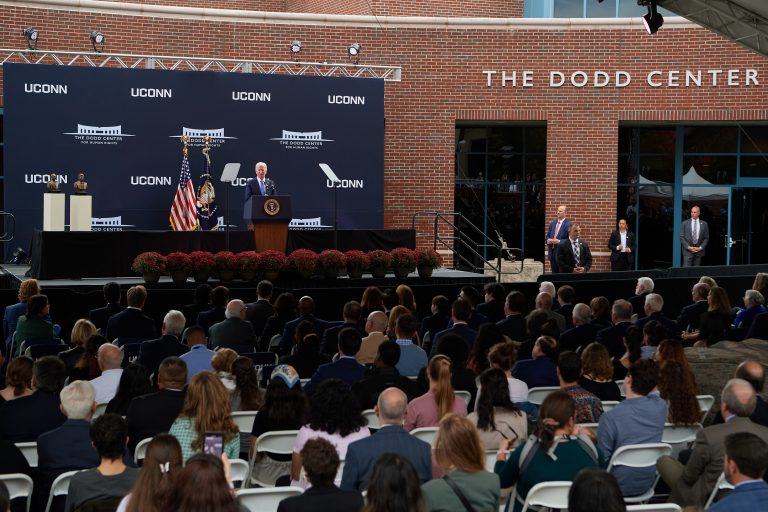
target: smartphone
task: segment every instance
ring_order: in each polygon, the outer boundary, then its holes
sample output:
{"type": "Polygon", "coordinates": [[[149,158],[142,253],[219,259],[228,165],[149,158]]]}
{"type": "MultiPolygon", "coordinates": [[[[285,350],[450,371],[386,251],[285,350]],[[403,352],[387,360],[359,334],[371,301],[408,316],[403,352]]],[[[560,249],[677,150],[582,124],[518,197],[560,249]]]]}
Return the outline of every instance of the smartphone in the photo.
{"type": "Polygon", "coordinates": [[[203,453],[221,457],[223,452],[224,442],[223,434],[219,432],[207,432],[204,434],[203,453]]]}

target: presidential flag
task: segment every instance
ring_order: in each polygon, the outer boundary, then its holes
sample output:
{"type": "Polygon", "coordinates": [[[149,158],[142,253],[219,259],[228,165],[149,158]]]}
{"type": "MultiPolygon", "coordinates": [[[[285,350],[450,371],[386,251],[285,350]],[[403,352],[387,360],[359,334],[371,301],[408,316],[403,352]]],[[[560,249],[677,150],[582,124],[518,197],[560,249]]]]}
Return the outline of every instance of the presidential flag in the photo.
{"type": "Polygon", "coordinates": [[[179,184],[172,205],[170,215],[170,222],[173,229],[177,231],[190,230],[196,230],[198,226],[198,221],[196,205],[196,197],[193,184],[192,185],[187,153],[185,148],[181,169],[179,184]]]}

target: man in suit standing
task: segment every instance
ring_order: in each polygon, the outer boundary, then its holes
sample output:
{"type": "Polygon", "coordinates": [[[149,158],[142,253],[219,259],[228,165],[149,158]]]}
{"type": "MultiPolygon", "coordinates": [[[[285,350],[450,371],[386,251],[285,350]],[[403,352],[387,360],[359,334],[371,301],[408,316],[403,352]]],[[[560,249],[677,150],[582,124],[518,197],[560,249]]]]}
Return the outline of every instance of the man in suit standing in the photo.
{"type": "Polygon", "coordinates": [[[618,223],[618,229],[612,231],[608,244],[608,248],[612,251],[610,258],[612,271],[621,271],[632,270],[634,266],[635,238],[634,234],[628,230],[626,219],[620,219],[618,223]]]}
{"type": "Polygon", "coordinates": [[[182,313],[176,310],[171,310],[165,316],[162,327],[162,337],[157,339],[142,342],[138,358],[138,362],[144,365],[150,373],[157,375],[159,365],[166,357],[173,356],[179,356],[187,352],[188,348],[180,343],[180,337],[183,331],[185,323],[185,319],[182,313]]]}
{"type": "Polygon", "coordinates": [[[724,471],[727,481],[734,486],[734,490],[721,500],[711,506],[709,512],[737,512],[762,509],[768,501],[768,483],[763,479],[768,465],[768,444],[754,434],[743,432],[739,432],[728,435],[725,440],[724,471]]]}
{"type": "Polygon", "coordinates": [[[95,326],[103,332],[105,331],[109,318],[114,315],[121,312],[126,308],[120,305],[121,294],[119,284],[115,282],[107,282],[103,288],[103,294],[106,301],[107,305],[101,308],[94,309],[89,312],[89,319],[95,326]]]}
{"type": "Polygon", "coordinates": [[[557,251],[557,265],[560,273],[584,273],[590,270],[592,263],[592,255],[587,243],[580,239],[580,226],[577,224],[571,224],[568,237],[560,241],[557,251]]]}
{"type": "Polygon", "coordinates": [[[353,328],[345,328],[339,333],[338,340],[338,349],[339,357],[337,361],[319,366],[305,388],[305,392],[308,396],[312,394],[323,381],[333,378],[340,380],[351,386],[364,377],[365,367],[356,361],[355,356],[359,349],[361,344],[362,337],[357,329],[353,328]]]}
{"type": "Polygon", "coordinates": [[[247,308],[246,317],[249,322],[253,325],[254,332],[259,335],[263,332],[267,319],[274,314],[274,308],[270,302],[273,291],[273,284],[267,280],[261,280],[257,286],[257,301],[246,304],[247,308]]]}
{"type": "Polygon", "coordinates": [[[680,229],[680,237],[683,253],[683,267],[700,266],[709,240],[709,232],[707,222],[699,219],[700,213],[700,209],[698,205],[691,208],[691,217],[683,222],[680,229]]]}
{"type": "Polygon", "coordinates": [[[245,201],[246,201],[253,196],[260,196],[275,195],[275,185],[273,180],[266,178],[267,172],[267,164],[263,162],[258,162],[255,166],[255,170],[256,178],[249,178],[246,184],[245,201]]]}
{"type": "Polygon", "coordinates": [[[556,273],[561,272],[556,256],[560,242],[568,236],[570,225],[570,221],[566,218],[567,210],[566,206],[562,205],[557,208],[557,218],[551,221],[547,232],[546,241],[548,249],[548,257],[550,264],[552,273],[556,273]]]}
{"type": "Polygon", "coordinates": [[[351,443],[348,448],[340,488],[348,490],[363,490],[367,488],[373,467],[381,454],[388,453],[398,454],[412,463],[422,483],[432,479],[431,456],[431,448],[429,444],[405,432],[403,425],[407,403],[407,395],[398,388],[388,388],[381,393],[374,409],[379,419],[380,429],[370,437],[351,443]]]}
{"type": "Polygon", "coordinates": [[[127,301],[128,307],[124,310],[110,317],[107,323],[106,332],[106,338],[111,342],[119,338],[150,339],[156,335],[155,323],[153,319],[144,314],[142,310],[145,304],[147,297],[147,292],[145,287],[140,284],[129,289],[127,293],[127,301]]]}
{"type": "Polygon", "coordinates": [[[246,320],[246,307],[243,301],[238,299],[234,299],[228,303],[226,307],[224,320],[211,326],[209,340],[210,347],[214,350],[219,347],[230,348],[239,353],[253,352],[255,344],[255,336],[252,324],[246,320]]]}

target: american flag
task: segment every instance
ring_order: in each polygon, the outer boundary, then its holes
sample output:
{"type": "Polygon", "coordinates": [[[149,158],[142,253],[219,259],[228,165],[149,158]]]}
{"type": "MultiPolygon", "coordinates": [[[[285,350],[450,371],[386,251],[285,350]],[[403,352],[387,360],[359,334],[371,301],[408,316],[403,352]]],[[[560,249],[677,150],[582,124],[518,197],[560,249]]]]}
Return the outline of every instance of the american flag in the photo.
{"type": "Polygon", "coordinates": [[[196,204],[196,197],[191,179],[189,164],[186,152],[185,152],[181,168],[180,179],[172,205],[170,215],[170,222],[173,229],[178,231],[183,230],[196,230],[198,223],[196,204]]]}

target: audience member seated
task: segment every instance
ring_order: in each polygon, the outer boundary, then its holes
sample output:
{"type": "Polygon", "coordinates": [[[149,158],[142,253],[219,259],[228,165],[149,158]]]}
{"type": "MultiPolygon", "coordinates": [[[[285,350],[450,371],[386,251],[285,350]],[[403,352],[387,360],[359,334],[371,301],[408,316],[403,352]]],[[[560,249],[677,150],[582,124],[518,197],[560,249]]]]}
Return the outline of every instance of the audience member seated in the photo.
{"type": "Polygon", "coordinates": [[[138,285],[130,288],[127,292],[127,308],[124,310],[109,317],[106,329],[106,339],[111,342],[117,339],[123,338],[136,339],[152,339],[156,334],[155,323],[153,319],[144,314],[142,310],[145,304],[147,297],[147,292],[144,286],[138,285]]]}
{"type": "Polygon", "coordinates": [[[252,463],[252,478],[266,484],[273,485],[279,477],[290,474],[291,468],[291,456],[282,454],[254,453],[257,438],[266,432],[286,430],[298,430],[305,424],[308,414],[308,408],[306,398],[302,391],[298,373],[289,365],[279,365],[273,371],[265,395],[264,403],[255,418],[252,430],[252,436],[250,446],[251,453],[249,457],[252,463]]]}
{"type": "Polygon", "coordinates": [[[437,426],[440,420],[447,414],[452,412],[462,416],[467,416],[467,406],[463,399],[456,396],[451,382],[452,364],[451,359],[444,355],[436,355],[431,359],[426,372],[429,384],[429,392],[411,401],[408,405],[406,413],[405,430],[410,431],[416,428],[437,426]]]}
{"type": "Polygon", "coordinates": [[[710,286],[704,283],[697,283],[691,288],[692,303],[683,307],[680,314],[677,318],[677,332],[691,332],[699,330],[700,317],[708,310],[708,296],[710,292],[710,286]]]}
{"type": "MultiPolygon", "coordinates": [[[[408,486],[416,485],[418,490],[418,483],[430,480],[432,476],[431,463],[431,448],[429,444],[407,433],[402,426],[406,414],[407,398],[402,391],[396,388],[388,388],[380,394],[375,410],[379,420],[380,428],[371,436],[348,445],[341,485],[342,490],[368,490],[367,498],[369,505],[377,502],[382,503],[384,499],[399,500],[402,495],[408,492],[408,486]],[[384,481],[385,475],[374,469],[379,468],[381,459],[407,460],[410,470],[405,481],[387,483],[398,486],[390,488],[384,481]],[[394,494],[392,489],[399,489],[394,494]]],[[[399,508],[398,510],[410,510],[410,508],[399,508]]]]}
{"type": "Polygon", "coordinates": [[[505,298],[506,292],[503,285],[499,283],[489,283],[484,286],[484,296],[485,302],[481,303],[476,306],[476,311],[488,318],[488,321],[495,324],[501,321],[505,318],[505,298]]]}
{"type": "MultiPolygon", "coordinates": [[[[25,474],[31,477],[35,476],[27,460],[19,449],[12,441],[0,439],[0,475],[16,473],[20,473],[25,474]]],[[[1,506],[0,510],[3,510],[1,506]]]]}
{"type": "MultiPolygon", "coordinates": [[[[292,293],[286,292],[279,295],[275,301],[274,306],[275,313],[267,319],[263,330],[259,338],[259,351],[265,352],[270,350],[278,352],[279,347],[271,347],[270,343],[273,337],[277,335],[282,335],[286,324],[296,318],[296,301],[292,293]]],[[[285,341],[289,347],[292,341],[285,341]]]]}
{"type": "Polygon", "coordinates": [[[339,333],[338,340],[338,352],[339,356],[336,361],[319,366],[317,370],[306,385],[305,392],[308,396],[313,394],[320,384],[326,380],[333,378],[337,378],[349,386],[362,379],[365,371],[365,367],[359,364],[354,357],[360,347],[362,337],[357,329],[353,328],[345,328],[339,333]]]}
{"type": "Polygon", "coordinates": [[[11,512],[11,504],[10,495],[7,487],[4,482],[0,482],[0,511],[7,512],[11,512]]]}
{"type": "Polygon", "coordinates": [[[26,313],[18,318],[15,332],[13,336],[13,356],[17,357],[22,354],[22,346],[26,340],[37,339],[49,339],[54,337],[53,326],[49,316],[50,307],[47,296],[40,294],[32,296],[28,299],[26,313]]]}
{"type": "Polygon", "coordinates": [[[198,316],[201,312],[210,310],[211,306],[211,295],[212,287],[208,284],[201,284],[195,287],[193,302],[194,303],[182,306],[182,312],[186,319],[185,328],[195,325],[198,316]]]}
{"type": "Polygon", "coordinates": [[[96,397],[95,399],[97,403],[108,403],[115,396],[123,371],[121,367],[123,357],[123,353],[117,346],[110,344],[104,344],[99,347],[97,354],[97,360],[101,371],[101,375],[90,381],[96,391],[96,397]]]}
{"type": "Polygon", "coordinates": [[[661,368],[667,361],[676,361],[681,364],[686,374],[693,381],[694,389],[698,390],[695,375],[689,363],[682,344],[679,340],[668,339],[661,342],[657,350],[655,359],[661,368]]]}
{"type": "Polygon", "coordinates": [[[432,341],[430,353],[430,357],[434,356],[437,352],[437,346],[441,337],[447,334],[455,334],[461,337],[466,343],[468,347],[472,347],[477,336],[477,331],[469,326],[468,322],[472,312],[472,308],[471,303],[467,300],[459,298],[454,301],[452,305],[451,312],[452,325],[446,329],[437,333],[432,341]]]}
{"type": "Polygon", "coordinates": [[[365,331],[367,336],[362,339],[361,343],[361,347],[356,356],[357,361],[361,364],[367,365],[373,363],[379,346],[389,339],[384,333],[386,331],[388,319],[382,311],[373,311],[368,316],[365,326],[365,331]]]}
{"type": "Polygon", "coordinates": [[[227,348],[223,348],[215,352],[214,356],[211,361],[212,370],[220,380],[227,392],[229,397],[234,392],[236,385],[231,370],[232,364],[238,356],[237,352],[227,348]]]}
{"type": "Polygon", "coordinates": [[[480,375],[485,369],[489,368],[488,353],[491,348],[496,345],[510,340],[502,332],[498,324],[488,323],[481,326],[476,339],[472,347],[467,366],[476,375],[480,375]]]}
{"type": "MultiPolygon", "coordinates": [[[[749,416],[752,422],[768,427],[768,403],[759,395],[763,392],[765,381],[765,370],[762,364],[756,361],[747,360],[738,365],[734,377],[742,379],[749,383],[754,389],[756,396],[755,411],[749,416]]],[[[716,424],[723,423],[723,417],[718,410],[711,424],[716,424]]]]}
{"type": "Polygon", "coordinates": [[[361,313],[362,309],[360,305],[357,301],[350,301],[344,304],[342,316],[344,321],[339,324],[329,326],[323,334],[320,351],[328,356],[332,356],[336,353],[338,344],[338,336],[341,330],[345,328],[353,328],[361,332],[361,338],[367,334],[360,326],[361,313]]]}
{"type": "Polygon", "coordinates": [[[450,317],[451,304],[448,298],[443,295],[437,295],[432,298],[431,305],[431,314],[422,319],[421,323],[421,327],[419,331],[420,337],[425,343],[431,343],[434,339],[437,333],[447,328],[450,317]]]}
{"type": "Polygon", "coordinates": [[[30,396],[33,392],[32,387],[33,367],[34,363],[32,359],[26,356],[22,356],[11,360],[6,371],[6,380],[5,378],[6,387],[0,390],[0,406],[5,402],[13,400],[18,398],[30,396]]]}
{"type": "Polygon", "coordinates": [[[592,311],[593,318],[592,323],[600,327],[601,329],[612,326],[611,315],[611,305],[607,297],[603,296],[597,296],[592,299],[589,304],[592,311]]]}
{"type": "Polygon", "coordinates": [[[574,352],[568,351],[560,353],[556,370],[558,375],[560,388],[569,394],[573,398],[576,405],[576,423],[597,423],[603,412],[602,403],[598,397],[578,385],[578,381],[581,375],[581,359],[579,355],[574,352]]]}
{"type": "Polygon", "coordinates": [[[206,336],[210,336],[209,329],[213,325],[226,319],[226,306],[229,300],[230,290],[224,286],[216,286],[211,292],[211,308],[200,312],[195,320],[195,324],[201,326],[205,330],[206,336]]]}
{"type": "MultiPolygon", "coordinates": [[[[387,313],[388,319],[388,324],[386,333],[390,340],[394,341],[397,339],[396,328],[397,322],[401,316],[412,315],[406,306],[396,305],[387,313]]],[[[419,341],[418,334],[415,334],[411,339],[416,346],[420,345],[419,341]]]]}
{"type": "MultiPolygon", "coordinates": [[[[516,483],[514,498],[510,497],[515,512],[520,511],[531,488],[540,482],[555,481],[570,481],[584,468],[598,468],[604,465],[603,456],[587,436],[579,435],[580,431],[575,422],[575,404],[571,396],[563,391],[555,391],[546,397],[540,407],[539,431],[536,437],[519,445],[507,458],[507,454],[513,443],[512,439],[500,441],[494,472],[500,476],[500,484],[503,489],[516,483]]],[[[510,510],[509,501],[506,510],[510,510]]]]}
{"type": "Polygon", "coordinates": [[[377,286],[368,286],[363,293],[360,302],[362,310],[362,315],[367,318],[373,311],[384,311],[382,300],[382,292],[377,286]]]}
{"type": "Polygon", "coordinates": [[[601,469],[585,468],[578,473],[573,481],[568,497],[568,512],[626,512],[626,506],[617,481],[613,475],[601,469]]]}
{"type": "Polygon", "coordinates": [[[536,341],[533,347],[532,353],[533,359],[519,360],[514,364],[512,371],[512,376],[526,383],[529,389],[537,387],[554,386],[558,386],[559,382],[556,370],[556,366],[552,359],[556,357],[556,342],[551,336],[541,336],[536,341]]]}
{"type": "Polygon", "coordinates": [[[158,372],[158,392],[144,395],[133,399],[130,404],[126,414],[129,438],[129,450],[133,453],[137,444],[144,439],[152,437],[162,432],[167,432],[181,411],[184,403],[184,387],[187,381],[187,368],[184,361],[177,357],[168,357],[160,364],[158,372]]]}
{"type": "Polygon", "coordinates": [[[165,315],[162,326],[162,337],[157,339],[142,342],[137,362],[143,364],[151,374],[157,375],[158,368],[160,364],[166,357],[173,356],[180,356],[190,350],[180,342],[180,338],[183,332],[185,321],[183,314],[179,311],[175,310],[171,310],[165,315]]]}
{"type": "Polygon", "coordinates": [[[504,308],[505,318],[496,323],[501,330],[501,332],[511,340],[521,342],[526,339],[526,320],[524,315],[526,307],[526,299],[524,294],[518,291],[512,291],[506,297],[504,308]]]}
{"type": "Polygon", "coordinates": [[[231,480],[229,461],[225,455],[221,458],[206,454],[195,454],[186,464],[177,477],[174,484],[167,494],[166,505],[161,512],[195,512],[206,511],[229,512],[243,512],[247,509],[239,505],[230,484],[231,480]]]}
{"type": "Polygon", "coordinates": [[[677,425],[691,425],[701,422],[701,412],[696,393],[694,381],[678,361],[666,361],[660,368],[660,375],[658,387],[661,398],[667,401],[668,407],[667,422],[677,425]]]}
{"type": "Polygon", "coordinates": [[[325,512],[329,510],[336,512],[359,512],[364,505],[361,493],[355,490],[342,490],[334,485],[334,480],[340,464],[340,456],[333,444],[322,437],[307,440],[298,455],[307,479],[311,487],[301,495],[284,499],[278,506],[278,512],[325,512]]]}
{"type": "Polygon", "coordinates": [[[27,310],[27,302],[31,297],[39,294],[41,289],[36,279],[28,279],[21,282],[17,296],[19,302],[5,307],[3,322],[3,337],[5,341],[5,348],[2,352],[6,355],[11,353],[13,334],[15,333],[18,320],[21,316],[24,316],[27,310]]]}
{"type": "Polygon", "coordinates": [[[150,376],[146,369],[142,365],[134,363],[125,368],[121,375],[117,390],[114,397],[109,401],[105,412],[110,412],[118,414],[125,417],[129,407],[134,398],[146,395],[153,392],[150,376]]]}
{"type": "Polygon", "coordinates": [[[701,316],[698,329],[691,332],[682,332],[682,339],[689,343],[695,341],[697,346],[709,346],[725,339],[725,335],[731,323],[732,314],[731,305],[728,295],[725,289],[720,287],[713,287],[708,294],[708,309],[701,316]]]}
{"type": "Polygon", "coordinates": [[[303,320],[298,325],[294,332],[294,346],[291,354],[280,358],[280,364],[284,364],[292,366],[299,374],[299,378],[311,378],[320,366],[331,362],[331,357],[320,352],[320,340],[317,335],[315,326],[311,321],[303,320]]]}
{"type": "Polygon", "coordinates": [[[574,327],[572,316],[573,312],[575,296],[575,291],[573,287],[569,285],[562,285],[557,290],[557,306],[553,305],[554,311],[562,316],[565,320],[565,328],[562,330],[567,330],[574,327]]]}
{"type": "Polygon", "coordinates": [[[161,512],[171,505],[168,501],[170,489],[174,486],[183,466],[183,462],[180,445],[174,436],[166,434],[158,434],[148,444],[147,449],[142,467],[130,493],[123,498],[116,512],[161,512]]]}
{"type": "Polygon", "coordinates": [[[302,296],[298,303],[298,308],[299,316],[296,318],[286,323],[282,333],[282,341],[280,347],[279,353],[284,355],[289,353],[294,339],[294,331],[300,322],[306,320],[310,321],[315,325],[318,336],[322,339],[325,330],[330,326],[329,322],[316,317],[315,314],[315,302],[310,296],[302,296]]]}
{"type": "Polygon", "coordinates": [[[205,330],[200,326],[194,325],[187,328],[183,334],[184,342],[188,348],[187,352],[182,353],[179,357],[183,360],[186,365],[187,371],[187,383],[189,383],[194,376],[203,371],[212,371],[211,361],[215,353],[207,348],[207,338],[205,334],[205,330]]]}
{"type": "MultiPolygon", "coordinates": [[[[459,298],[469,302],[471,310],[468,322],[469,327],[476,332],[482,324],[489,322],[489,319],[484,315],[476,310],[476,306],[480,303],[480,295],[477,289],[474,286],[466,285],[461,287],[459,298]]],[[[454,324],[452,319],[447,326],[449,328],[454,324]]]]}
{"type": "Polygon", "coordinates": [[[480,386],[476,403],[475,412],[468,415],[469,421],[476,426],[482,444],[485,450],[492,450],[497,448],[502,439],[513,439],[512,449],[527,438],[528,428],[527,415],[511,401],[508,381],[504,372],[496,368],[489,368],[479,376],[480,386]]]}
{"type": "MultiPolygon", "coordinates": [[[[510,342],[506,342],[498,344],[491,348],[488,355],[489,363],[491,368],[499,369],[503,371],[506,377],[508,384],[510,400],[528,413],[536,407],[528,402],[528,387],[526,383],[512,376],[512,369],[515,363],[516,354],[514,344],[510,342]]],[[[475,410],[477,410],[477,402],[482,392],[482,386],[478,390],[475,405],[475,410]]]]}
{"type": "Polygon", "coordinates": [[[294,443],[291,470],[291,485],[306,487],[308,482],[300,480],[302,461],[300,453],[308,440],[318,438],[325,439],[335,448],[341,461],[345,459],[348,447],[351,443],[370,436],[370,432],[366,425],[366,421],[348,385],[337,379],[329,379],[322,383],[310,400],[308,424],[301,427],[294,443]]]}
{"type": "MultiPolygon", "coordinates": [[[[630,367],[624,382],[625,400],[601,416],[598,429],[598,444],[604,456],[608,459],[622,446],[638,444],[660,443],[668,413],[667,404],[660,396],[657,388],[659,377],[659,368],[654,360],[643,359],[636,362],[630,367]]],[[[613,470],[624,496],[629,497],[636,496],[645,492],[653,485],[656,475],[654,468],[633,468],[626,466],[617,466],[613,470]]]]}
{"type": "Polygon", "coordinates": [[[418,312],[414,294],[411,288],[404,284],[399,284],[395,291],[398,297],[398,304],[403,306],[407,308],[410,313],[418,317],[418,312]]]}
{"type": "Polygon", "coordinates": [[[613,376],[614,380],[623,380],[625,377],[629,368],[642,358],[642,346],[643,334],[642,329],[635,326],[631,326],[624,332],[623,343],[625,351],[622,356],[614,360],[614,372],[613,376]]]}
{"type": "Polygon", "coordinates": [[[240,440],[238,427],[232,419],[229,395],[220,380],[211,372],[202,372],[193,378],[187,389],[184,399],[184,405],[178,417],[170,428],[169,433],[178,439],[182,450],[182,454],[185,461],[195,453],[202,451],[204,433],[209,432],[222,433],[224,440],[224,452],[231,458],[239,457],[240,440]]]}
{"type": "Polygon", "coordinates": [[[437,464],[445,474],[442,478],[434,479],[422,485],[422,491],[427,511],[434,512],[450,510],[461,510],[462,506],[467,503],[475,510],[496,510],[499,502],[500,488],[498,475],[485,470],[485,452],[473,424],[466,418],[449,413],[441,420],[435,442],[434,453],[437,464]]]}
{"type": "Polygon", "coordinates": [[[655,320],[651,320],[646,322],[643,328],[643,337],[641,347],[641,358],[654,358],[658,347],[662,340],[670,338],[669,331],[662,324],[655,320]]]}
{"type": "Polygon", "coordinates": [[[768,311],[764,305],[766,300],[758,290],[746,290],[743,299],[745,309],[738,312],[732,326],[738,328],[745,328],[750,326],[757,315],[768,311]]]}
{"type": "Polygon", "coordinates": [[[215,350],[220,347],[229,348],[238,353],[245,353],[254,352],[256,340],[252,324],[246,320],[246,307],[243,301],[238,299],[234,299],[229,302],[226,307],[224,320],[209,327],[209,342],[210,348],[215,350]]]}
{"type": "MultiPolygon", "coordinates": [[[[58,356],[64,363],[66,368],[67,376],[70,377],[73,369],[77,363],[85,353],[85,346],[87,342],[93,335],[97,334],[97,328],[91,321],[84,319],[80,319],[76,321],[70,335],[70,344],[74,347],[58,354],[58,356]]],[[[77,380],[70,378],[71,381],[77,380]]]]}
{"type": "Polygon", "coordinates": [[[233,412],[238,411],[257,411],[263,403],[263,394],[259,384],[258,377],[254,363],[250,358],[243,356],[238,356],[232,364],[231,371],[236,386],[231,398],[231,407],[233,412]]]}
{"type": "Polygon", "coordinates": [[[261,280],[257,285],[256,291],[257,297],[256,301],[246,304],[247,310],[246,315],[246,319],[252,324],[254,332],[257,336],[261,335],[268,318],[274,314],[275,310],[271,303],[272,294],[274,289],[273,284],[268,280],[261,280]]]}
{"type": "Polygon", "coordinates": [[[680,336],[677,330],[677,325],[674,320],[664,315],[662,311],[664,303],[663,297],[655,293],[651,293],[646,296],[645,308],[646,316],[637,320],[635,325],[641,329],[650,321],[655,320],[667,329],[668,337],[676,338],[680,336]]]}
{"type": "Polygon", "coordinates": [[[595,340],[605,346],[612,358],[621,358],[625,352],[625,347],[623,341],[624,335],[627,329],[632,325],[631,321],[632,313],[632,304],[625,300],[619,299],[614,302],[611,311],[611,317],[613,325],[602,330],[597,333],[595,340]]]}
{"type": "Polygon", "coordinates": [[[583,303],[578,303],[573,307],[570,318],[572,322],[573,327],[560,334],[559,343],[560,350],[572,351],[576,352],[584,349],[587,345],[595,340],[597,333],[600,329],[599,325],[592,323],[592,311],[590,307],[583,303]]]}
{"type": "Polygon", "coordinates": [[[400,358],[396,366],[397,369],[400,374],[407,377],[413,377],[417,376],[421,369],[427,366],[428,360],[426,353],[422,348],[414,344],[412,340],[416,332],[417,321],[415,316],[406,314],[397,319],[396,330],[396,337],[395,341],[400,347],[400,358]]]}
{"type": "MultiPolygon", "coordinates": [[[[366,371],[363,379],[353,384],[352,389],[354,395],[362,409],[371,409],[375,406],[379,396],[383,390],[392,387],[396,387],[405,393],[410,401],[416,396],[416,385],[414,381],[401,375],[395,367],[400,358],[401,348],[396,342],[386,341],[379,345],[372,369],[366,371]]],[[[383,312],[375,312],[371,314],[379,313],[383,312]]]]}
{"type": "Polygon", "coordinates": [[[541,310],[535,309],[526,317],[526,326],[527,338],[519,346],[517,350],[517,360],[527,360],[532,358],[533,349],[536,342],[541,336],[548,336],[555,340],[559,338],[560,331],[555,320],[549,317],[545,311],[541,310]]]}
{"type": "Polygon", "coordinates": [[[124,450],[128,440],[126,422],[118,415],[109,413],[101,416],[94,421],[90,428],[90,436],[92,443],[100,458],[100,462],[96,468],[76,473],[71,479],[65,505],[65,512],[72,512],[87,503],[96,501],[113,502],[116,508],[120,500],[130,492],[139,474],[139,469],[125,466],[123,459],[124,450]]]}
{"type": "Polygon", "coordinates": [[[768,485],[764,479],[768,462],[768,445],[763,439],[749,432],[738,432],[726,436],[724,444],[724,473],[728,482],[734,486],[734,490],[721,500],[710,507],[709,512],[738,512],[750,510],[760,510],[768,501],[768,485]]]}
{"type": "Polygon", "coordinates": [[[559,332],[563,332],[566,328],[566,320],[561,314],[554,311],[553,308],[553,304],[554,298],[548,292],[541,292],[536,296],[535,303],[535,309],[543,311],[547,314],[548,318],[555,320],[559,332]]]}
{"type": "MultiPolygon", "coordinates": [[[[477,392],[477,377],[474,371],[467,367],[467,359],[469,355],[469,350],[465,342],[457,334],[446,334],[439,339],[436,355],[444,355],[448,357],[452,363],[451,370],[451,383],[454,390],[467,391],[470,395],[470,400],[467,406],[469,411],[474,409],[475,399],[477,392]]],[[[421,395],[429,390],[429,383],[426,375],[427,371],[425,366],[419,373],[417,379],[418,391],[421,395]]],[[[495,324],[484,324],[483,326],[493,326],[495,324]]]]}
{"type": "Polygon", "coordinates": [[[31,395],[18,398],[6,402],[0,405],[0,439],[6,439],[16,442],[31,442],[36,441],[40,434],[50,431],[62,425],[66,419],[60,409],[60,400],[58,395],[64,386],[65,376],[65,368],[61,360],[54,356],[43,356],[34,362],[33,370],[32,387],[34,391],[31,395]]]}
{"type": "Polygon", "coordinates": [[[103,333],[106,331],[108,320],[112,316],[123,311],[126,308],[120,304],[121,300],[121,294],[120,285],[116,282],[112,281],[104,284],[103,289],[103,295],[106,302],[106,306],[90,310],[88,318],[93,325],[103,333]]]}
{"type": "Polygon", "coordinates": [[[726,422],[722,424],[709,426],[698,432],[690,457],[685,465],[668,456],[659,459],[657,467],[661,477],[671,489],[669,501],[684,507],[703,507],[723,470],[723,450],[726,437],[730,434],[741,432],[753,434],[768,443],[768,428],[754,423],[748,418],[754,411],[756,400],[755,391],[749,383],[741,379],[731,379],[725,386],[721,394],[720,411],[726,422]]]}
{"type": "Polygon", "coordinates": [[[617,384],[613,379],[614,368],[607,350],[601,343],[593,342],[588,345],[581,353],[582,366],[582,372],[578,382],[579,386],[594,394],[602,401],[618,401],[622,400],[621,392],[617,384]]]}
{"type": "Polygon", "coordinates": [[[642,277],[637,279],[637,284],[635,290],[635,295],[629,298],[628,301],[632,307],[632,313],[630,313],[630,318],[634,313],[640,319],[646,316],[645,305],[647,295],[653,292],[655,285],[652,279],[648,277],[642,277]]]}
{"type": "Polygon", "coordinates": [[[98,351],[101,346],[109,343],[107,339],[100,335],[96,334],[89,337],[85,344],[85,350],[83,354],[68,374],[69,381],[80,380],[92,380],[96,378],[102,373],[98,361],[98,351]]]}
{"type": "Polygon", "coordinates": [[[365,512],[425,512],[425,506],[416,470],[411,462],[404,455],[392,453],[385,453],[375,462],[370,479],[371,483],[366,496],[365,512]]]}

